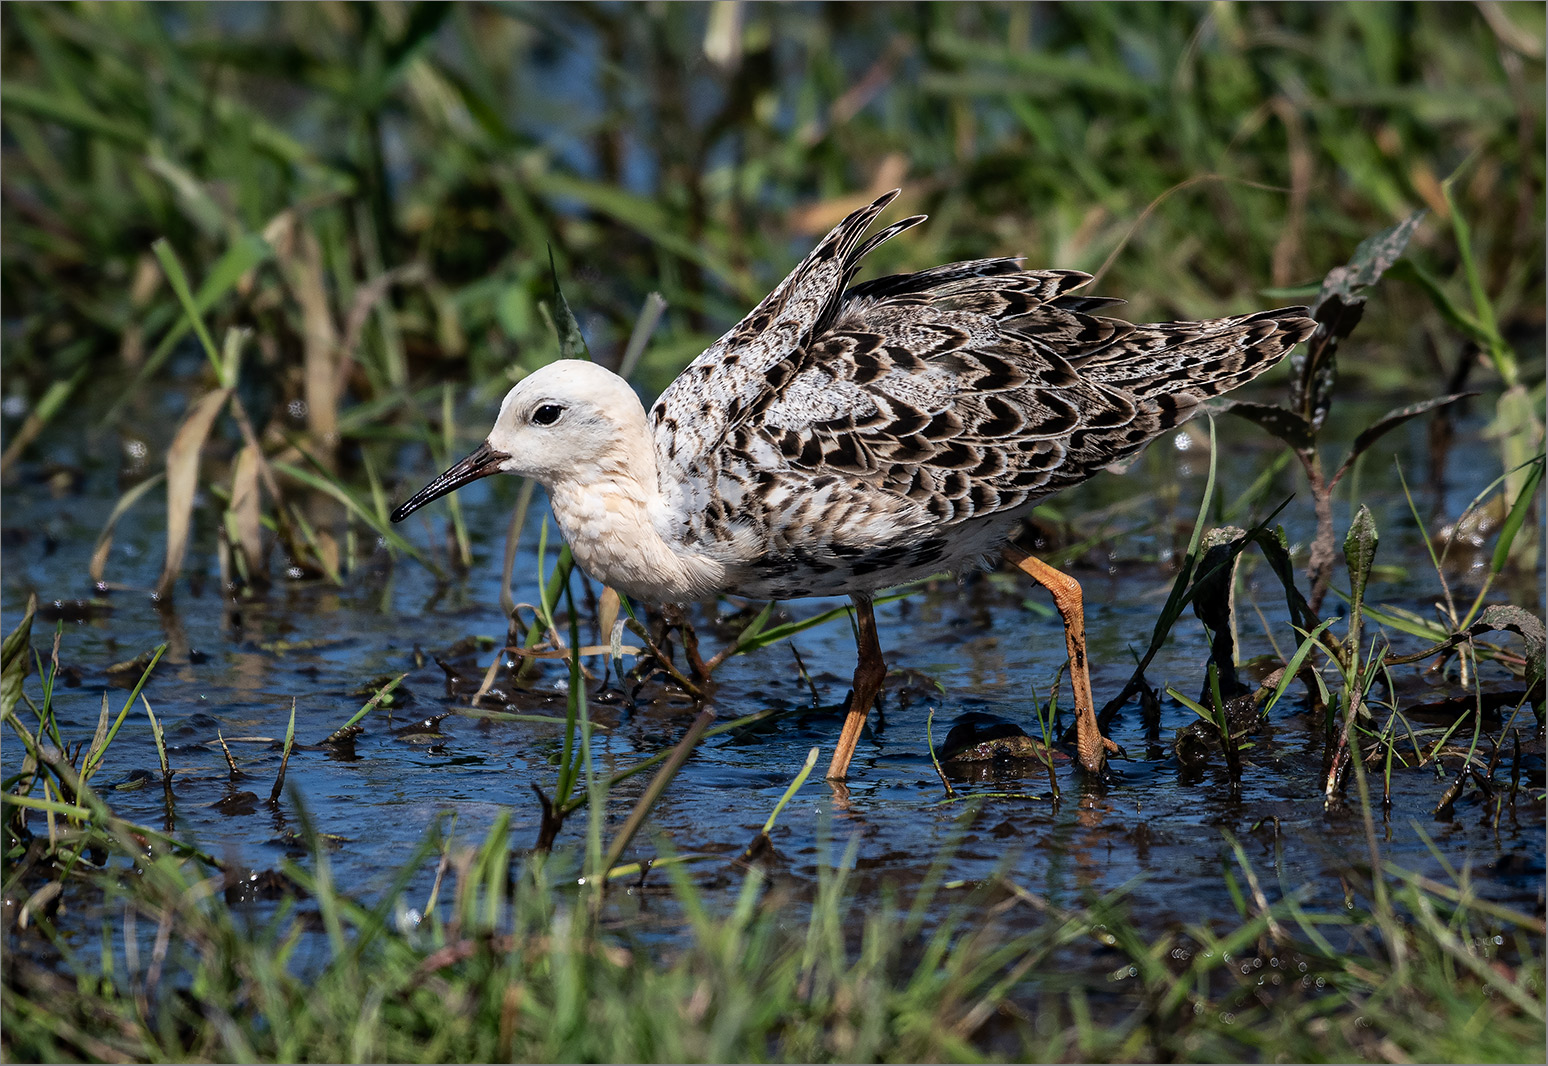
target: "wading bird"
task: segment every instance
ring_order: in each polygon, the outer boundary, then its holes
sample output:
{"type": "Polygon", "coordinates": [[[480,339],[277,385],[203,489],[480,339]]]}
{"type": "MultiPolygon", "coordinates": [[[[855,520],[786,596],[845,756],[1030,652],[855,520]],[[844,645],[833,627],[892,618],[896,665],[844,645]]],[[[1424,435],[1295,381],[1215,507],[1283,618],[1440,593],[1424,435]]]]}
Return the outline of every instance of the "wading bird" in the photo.
{"type": "Polygon", "coordinates": [[[905,218],[864,239],[865,230],[895,197],[896,190],[844,219],[752,312],[687,367],[647,413],[630,385],[587,360],[560,360],[533,372],[508,392],[486,442],[395,510],[393,521],[473,480],[502,471],[536,479],[547,488],[556,520],[578,564],[595,579],[646,603],[680,603],[730,593],[765,599],[848,594],[858,617],[858,659],[846,719],[827,777],[843,779],[886,672],[871,606],[875,591],[976,564],[999,552],[1049,590],[1066,628],[1080,763],[1097,773],[1114,744],[1100,733],[1088,678],[1081,589],[1075,580],[1006,542],[1033,504],[1131,455],[1193,414],[1201,401],[1236,388],[1270,367],[1314,329],[1304,307],[1213,320],[1135,325],[1095,313],[1121,301],[1074,294],[1090,276],[1069,270],[1023,270],[1019,258],[986,258],[849,285],[866,253],[925,218],[905,218]]]}

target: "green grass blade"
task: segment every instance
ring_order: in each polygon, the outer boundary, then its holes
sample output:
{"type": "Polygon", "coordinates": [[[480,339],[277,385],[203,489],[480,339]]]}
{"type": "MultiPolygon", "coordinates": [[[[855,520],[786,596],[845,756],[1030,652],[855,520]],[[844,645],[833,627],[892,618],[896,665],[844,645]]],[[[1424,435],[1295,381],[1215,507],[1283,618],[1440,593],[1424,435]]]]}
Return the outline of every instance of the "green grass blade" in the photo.
{"type": "Polygon", "coordinates": [[[783,809],[805,783],[816,763],[820,751],[819,747],[814,746],[810,750],[803,766],[774,807],[762,828],[762,832],[766,834],[773,828],[780,813],[783,809]]]}
{"type": "Polygon", "coordinates": [[[202,314],[193,297],[186,274],[177,256],[166,239],[162,238],[152,243],[152,250],[162,267],[166,277],[183,309],[188,321],[192,326],[218,379],[221,380],[222,364],[220,354],[203,320],[202,314]]]}
{"type": "Polygon", "coordinates": [[[139,677],[123,707],[100,746],[94,748],[83,766],[81,778],[83,784],[87,782],[100,765],[103,757],[155,667],[168,648],[169,644],[163,643],[155,649],[151,659],[139,677]]]}

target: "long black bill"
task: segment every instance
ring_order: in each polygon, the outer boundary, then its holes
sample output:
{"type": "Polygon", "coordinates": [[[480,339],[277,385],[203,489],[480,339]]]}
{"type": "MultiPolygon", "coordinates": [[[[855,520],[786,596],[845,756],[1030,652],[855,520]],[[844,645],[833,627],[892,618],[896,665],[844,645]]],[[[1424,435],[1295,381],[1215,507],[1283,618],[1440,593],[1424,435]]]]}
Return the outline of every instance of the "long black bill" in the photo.
{"type": "Polygon", "coordinates": [[[494,450],[486,441],[466,457],[439,476],[394,511],[390,517],[393,522],[399,522],[422,506],[478,479],[500,472],[500,463],[511,457],[507,454],[494,450]]]}

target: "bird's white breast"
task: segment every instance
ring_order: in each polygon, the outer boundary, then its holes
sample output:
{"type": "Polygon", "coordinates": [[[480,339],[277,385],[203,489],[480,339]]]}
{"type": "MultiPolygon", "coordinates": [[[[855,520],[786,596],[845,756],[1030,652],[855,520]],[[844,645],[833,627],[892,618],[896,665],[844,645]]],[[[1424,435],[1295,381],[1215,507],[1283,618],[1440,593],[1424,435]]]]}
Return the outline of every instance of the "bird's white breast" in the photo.
{"type": "Polygon", "coordinates": [[[554,514],[578,564],[592,577],[636,599],[654,603],[692,601],[721,591],[726,569],[711,557],[668,540],[662,533],[668,526],[660,513],[662,502],[632,482],[603,480],[584,484],[570,482],[558,484],[549,489],[554,514]]]}

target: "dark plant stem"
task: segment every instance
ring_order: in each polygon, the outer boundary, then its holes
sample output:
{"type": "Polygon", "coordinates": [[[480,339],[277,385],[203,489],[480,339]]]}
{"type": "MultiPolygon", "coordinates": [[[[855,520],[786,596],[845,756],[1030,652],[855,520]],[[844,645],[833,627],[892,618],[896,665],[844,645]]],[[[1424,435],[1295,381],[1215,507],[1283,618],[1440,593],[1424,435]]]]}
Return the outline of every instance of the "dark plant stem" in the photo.
{"type": "Polygon", "coordinates": [[[715,722],[716,714],[712,707],[705,707],[699,713],[683,737],[648,785],[610,846],[602,868],[596,875],[605,880],[608,871],[616,864],[662,794],[703,737],[705,732],[715,722]]]}
{"type": "Polygon", "coordinates": [[[1221,692],[1220,671],[1215,662],[1210,662],[1207,673],[1210,705],[1219,734],[1230,782],[1230,794],[1233,799],[1240,799],[1241,793],[1242,771],[1240,755],[1233,733],[1229,713],[1221,692]]]}
{"type": "Polygon", "coordinates": [[[566,809],[562,806],[557,807],[535,783],[528,783],[540,802],[542,812],[538,837],[533,849],[540,853],[546,853],[550,851],[562,826],[566,809]]]}
{"type": "Polygon", "coordinates": [[[1320,456],[1314,448],[1297,449],[1296,454],[1305,469],[1313,499],[1317,530],[1310,552],[1307,573],[1310,589],[1308,604],[1313,615],[1318,615],[1330,585],[1335,557],[1335,537],[1331,504],[1332,488],[1325,475],[1320,456]]]}

